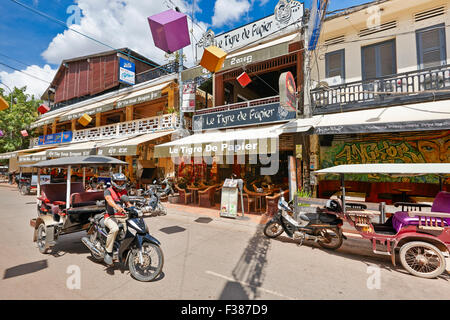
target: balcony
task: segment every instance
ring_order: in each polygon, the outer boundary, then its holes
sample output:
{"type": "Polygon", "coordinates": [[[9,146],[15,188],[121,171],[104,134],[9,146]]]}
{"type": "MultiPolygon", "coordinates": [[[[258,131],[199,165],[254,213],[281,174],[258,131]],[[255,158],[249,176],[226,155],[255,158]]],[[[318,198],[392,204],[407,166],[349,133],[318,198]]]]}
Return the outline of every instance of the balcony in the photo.
{"type": "Polygon", "coordinates": [[[311,91],[311,100],[314,114],[323,114],[336,112],[349,111],[406,104],[425,102],[450,98],[450,65],[425,69],[417,71],[402,73],[391,76],[349,83],[327,87],[321,87],[311,91]]]}
{"type": "MultiPolygon", "coordinates": [[[[124,122],[98,127],[74,131],[73,134],[72,143],[120,138],[129,137],[153,132],[177,129],[179,126],[180,120],[178,114],[165,114],[165,115],[135,120],[134,121],[124,122]]],[[[185,118],[185,124],[186,128],[192,128],[192,122],[190,118],[185,118]]],[[[30,149],[38,144],[38,138],[34,138],[30,140],[30,149]]]]}
{"type": "Polygon", "coordinates": [[[224,111],[249,107],[270,104],[279,102],[279,96],[274,96],[272,97],[265,98],[259,99],[246,101],[237,103],[220,106],[215,107],[211,108],[207,108],[195,111],[195,115],[198,115],[224,111]]]}

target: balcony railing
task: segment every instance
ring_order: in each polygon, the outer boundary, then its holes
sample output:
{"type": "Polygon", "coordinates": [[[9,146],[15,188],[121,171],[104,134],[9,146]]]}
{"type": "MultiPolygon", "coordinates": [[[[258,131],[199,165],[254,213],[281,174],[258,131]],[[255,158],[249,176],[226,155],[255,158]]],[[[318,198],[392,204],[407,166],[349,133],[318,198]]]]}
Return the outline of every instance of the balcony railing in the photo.
{"type": "Polygon", "coordinates": [[[358,110],[376,107],[383,107],[387,106],[430,101],[448,98],[450,97],[450,64],[445,66],[430,68],[417,71],[402,73],[391,76],[349,83],[327,87],[323,86],[317,89],[311,90],[311,99],[314,110],[314,114],[321,114],[333,112],[358,110]]]}
{"type": "MultiPolygon", "coordinates": [[[[153,117],[126,122],[117,123],[104,126],[86,129],[74,131],[73,134],[72,143],[79,142],[120,138],[161,131],[169,130],[178,128],[180,123],[178,114],[167,114],[159,116],[153,117]]],[[[185,124],[186,128],[192,128],[192,120],[189,118],[185,118],[185,124]]],[[[34,138],[30,140],[30,148],[34,146],[38,145],[38,138],[34,138]]]]}
{"type": "Polygon", "coordinates": [[[275,96],[266,98],[259,99],[246,101],[237,103],[220,106],[219,106],[212,108],[207,108],[199,110],[198,109],[195,113],[196,115],[230,110],[244,108],[253,106],[264,105],[279,102],[279,96],[275,96]]]}

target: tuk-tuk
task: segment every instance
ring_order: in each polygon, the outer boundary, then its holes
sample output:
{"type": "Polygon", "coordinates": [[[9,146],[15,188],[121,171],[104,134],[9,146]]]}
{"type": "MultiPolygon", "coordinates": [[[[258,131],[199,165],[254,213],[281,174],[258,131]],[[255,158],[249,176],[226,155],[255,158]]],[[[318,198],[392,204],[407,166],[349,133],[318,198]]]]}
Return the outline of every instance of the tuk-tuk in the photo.
{"type": "Polygon", "coordinates": [[[87,230],[90,224],[89,219],[94,216],[105,211],[104,196],[104,191],[85,191],[86,181],[84,173],[82,182],[72,182],[71,175],[72,168],[82,168],[85,174],[85,167],[114,166],[118,166],[127,165],[127,163],[111,157],[99,156],[89,156],[85,156],[71,157],[42,161],[29,166],[35,168],[65,168],[67,172],[66,182],[62,183],[48,183],[42,184],[40,170],[38,170],[37,185],[37,218],[31,219],[30,224],[34,229],[34,234],[33,241],[37,242],[40,253],[47,253],[56,243],[57,238],[61,235],[87,230]]]}
{"type": "MultiPolygon", "coordinates": [[[[443,179],[450,175],[450,163],[402,164],[392,163],[394,164],[365,164],[343,165],[328,168],[316,171],[316,175],[334,174],[340,176],[341,182],[340,198],[336,199],[336,205],[333,210],[325,208],[329,214],[334,214],[349,223],[363,238],[371,241],[373,253],[390,256],[393,264],[396,265],[395,255],[399,255],[402,266],[411,274],[425,278],[434,278],[446,271],[446,261],[450,256],[450,192],[443,191],[443,179]],[[345,174],[358,174],[385,175],[397,177],[406,176],[434,175],[439,177],[440,192],[436,195],[432,204],[427,204],[400,202],[388,207],[383,203],[371,208],[369,203],[350,201],[346,201],[345,174]],[[386,210],[392,211],[393,215],[386,220],[386,210]],[[378,218],[378,222],[373,221],[378,218]]],[[[296,198],[295,203],[297,212],[301,212],[302,208],[301,204],[314,204],[314,199],[296,198]]]]}

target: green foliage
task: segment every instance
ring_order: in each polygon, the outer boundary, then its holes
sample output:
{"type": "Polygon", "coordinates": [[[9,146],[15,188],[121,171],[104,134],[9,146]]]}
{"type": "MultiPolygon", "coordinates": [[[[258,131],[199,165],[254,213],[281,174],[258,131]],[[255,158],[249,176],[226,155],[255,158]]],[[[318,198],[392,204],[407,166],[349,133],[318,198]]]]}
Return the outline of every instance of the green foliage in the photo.
{"type": "MultiPolygon", "coordinates": [[[[34,131],[27,129],[31,123],[37,119],[38,115],[37,109],[42,101],[34,99],[36,98],[25,93],[26,87],[21,88],[14,88],[12,95],[13,101],[13,106],[0,112],[0,128],[3,132],[4,136],[0,138],[0,153],[10,152],[16,150],[28,148],[30,139],[33,135],[34,131]],[[23,137],[20,132],[25,129],[28,131],[29,137],[23,137]]],[[[11,100],[11,93],[6,96],[6,90],[0,87],[0,94],[9,104],[11,100]]]]}
{"type": "Polygon", "coordinates": [[[312,195],[311,191],[308,191],[302,188],[302,189],[298,191],[298,197],[305,198],[311,198],[312,196],[312,195]]]}

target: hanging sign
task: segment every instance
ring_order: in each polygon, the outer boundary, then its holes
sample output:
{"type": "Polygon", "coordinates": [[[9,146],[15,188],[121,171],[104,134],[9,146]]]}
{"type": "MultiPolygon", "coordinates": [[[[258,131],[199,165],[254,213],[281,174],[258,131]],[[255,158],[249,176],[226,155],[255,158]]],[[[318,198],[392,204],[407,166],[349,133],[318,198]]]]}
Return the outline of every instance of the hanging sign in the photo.
{"type": "Polygon", "coordinates": [[[134,63],[122,58],[123,57],[119,57],[120,66],[119,69],[119,82],[126,83],[124,84],[134,85],[135,83],[135,65],[134,63]]]}
{"type": "Polygon", "coordinates": [[[295,80],[291,72],[286,72],[281,74],[279,79],[280,97],[280,105],[284,108],[289,111],[297,111],[297,106],[296,89],[295,80]]]}
{"type": "Polygon", "coordinates": [[[311,51],[315,50],[319,39],[322,25],[322,20],[326,12],[328,4],[328,0],[313,0],[312,5],[310,19],[307,30],[306,38],[308,42],[308,50],[311,51]]]}
{"type": "Polygon", "coordinates": [[[302,22],[303,12],[303,4],[297,1],[280,0],[276,6],[274,12],[274,14],[246,25],[228,32],[215,36],[213,41],[212,38],[215,35],[210,30],[205,33],[196,45],[196,56],[197,60],[201,58],[205,48],[209,46],[214,45],[227,52],[243,47],[249,44],[254,43],[282,30],[287,31],[292,30],[295,24],[302,22]]]}

